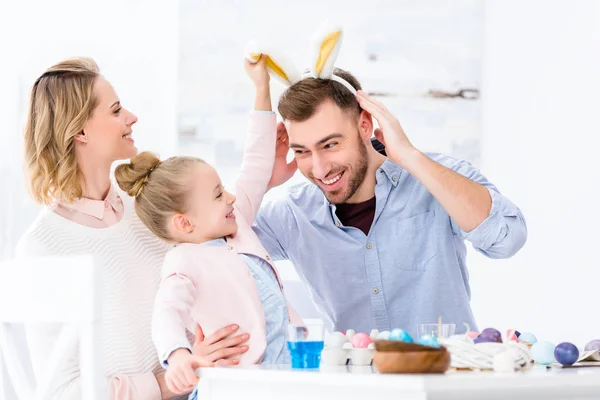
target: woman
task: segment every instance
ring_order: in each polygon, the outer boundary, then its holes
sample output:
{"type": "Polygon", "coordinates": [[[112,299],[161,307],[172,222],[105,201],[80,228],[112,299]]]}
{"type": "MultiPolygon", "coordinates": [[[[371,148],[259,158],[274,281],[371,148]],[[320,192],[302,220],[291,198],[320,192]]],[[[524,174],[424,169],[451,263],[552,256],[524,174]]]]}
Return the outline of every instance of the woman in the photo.
{"type": "MultiPolygon", "coordinates": [[[[36,220],[21,239],[17,247],[17,256],[32,256],[93,254],[95,262],[102,266],[104,278],[102,334],[105,369],[109,399],[168,399],[180,394],[168,391],[151,338],[151,317],[153,304],[160,277],[160,269],[168,247],[149,232],[136,216],[131,199],[111,182],[110,173],[114,161],[132,158],[137,152],[132,135],[132,128],[138,118],[122,106],[113,88],[100,74],[95,62],[88,58],[74,58],[54,65],[38,78],[32,88],[25,132],[25,154],[27,183],[30,195],[36,202],[45,206],[36,220]]],[[[238,362],[230,357],[246,352],[247,335],[230,336],[237,328],[229,325],[205,340],[199,328],[193,350],[199,367],[224,358],[220,363],[233,365],[238,362]]],[[[57,326],[27,326],[26,333],[35,375],[42,372],[60,330],[57,326]]],[[[58,374],[54,387],[54,399],[81,399],[78,352],[74,345],[69,359],[58,374]]]]}

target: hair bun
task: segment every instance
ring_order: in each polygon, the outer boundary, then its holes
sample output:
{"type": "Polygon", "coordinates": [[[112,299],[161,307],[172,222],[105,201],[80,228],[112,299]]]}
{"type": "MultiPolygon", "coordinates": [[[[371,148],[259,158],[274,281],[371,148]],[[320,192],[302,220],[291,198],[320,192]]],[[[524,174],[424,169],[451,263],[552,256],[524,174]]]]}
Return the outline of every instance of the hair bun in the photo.
{"type": "Polygon", "coordinates": [[[123,164],[118,166],[115,171],[115,178],[120,188],[130,196],[135,197],[140,194],[152,171],[158,167],[161,162],[157,155],[150,152],[142,152],[131,159],[129,163],[123,164]]]}

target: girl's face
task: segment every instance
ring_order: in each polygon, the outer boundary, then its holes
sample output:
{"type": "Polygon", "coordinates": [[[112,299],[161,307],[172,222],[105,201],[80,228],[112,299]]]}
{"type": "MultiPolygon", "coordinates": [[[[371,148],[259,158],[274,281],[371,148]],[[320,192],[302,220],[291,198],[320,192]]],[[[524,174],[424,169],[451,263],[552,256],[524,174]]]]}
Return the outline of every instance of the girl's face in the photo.
{"type": "Polygon", "coordinates": [[[185,214],[178,214],[173,217],[172,224],[174,231],[173,237],[182,242],[199,243],[232,235],[236,233],[238,228],[235,217],[233,204],[236,200],[235,196],[225,190],[217,173],[209,164],[199,163],[191,167],[189,184],[190,186],[188,210],[185,214]]]}

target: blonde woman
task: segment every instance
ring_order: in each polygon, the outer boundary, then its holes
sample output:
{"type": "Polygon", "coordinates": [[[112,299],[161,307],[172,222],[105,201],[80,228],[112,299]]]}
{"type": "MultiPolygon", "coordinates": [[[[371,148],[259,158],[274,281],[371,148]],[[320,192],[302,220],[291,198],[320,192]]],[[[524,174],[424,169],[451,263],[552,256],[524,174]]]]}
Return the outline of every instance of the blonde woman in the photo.
{"type": "MultiPolygon", "coordinates": [[[[51,67],[35,81],[31,93],[25,136],[25,154],[27,185],[32,198],[44,207],[37,219],[20,240],[17,249],[17,256],[93,254],[96,262],[103,267],[104,280],[102,336],[109,399],[167,399],[184,393],[175,393],[168,390],[151,337],[152,308],[159,282],[161,266],[168,247],[151,233],[137,217],[130,197],[112,184],[110,173],[113,162],[134,157],[137,152],[132,134],[137,117],[123,107],[110,83],[100,75],[98,67],[91,58],[77,58],[61,62],[51,67]]],[[[237,326],[228,326],[205,339],[198,328],[193,350],[197,365],[208,365],[218,360],[225,364],[236,364],[235,356],[247,351],[248,334],[236,335],[237,326]]],[[[35,375],[41,374],[61,327],[27,326],[26,333],[35,375]]],[[[74,344],[68,361],[57,375],[54,387],[54,399],[81,399],[79,367],[77,348],[74,344]]]]}

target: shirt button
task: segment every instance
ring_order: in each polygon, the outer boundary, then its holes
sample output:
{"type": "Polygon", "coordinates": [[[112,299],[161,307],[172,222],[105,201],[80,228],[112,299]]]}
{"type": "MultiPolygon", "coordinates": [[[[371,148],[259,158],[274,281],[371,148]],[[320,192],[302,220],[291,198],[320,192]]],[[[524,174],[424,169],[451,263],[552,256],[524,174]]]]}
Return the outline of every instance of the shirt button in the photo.
{"type": "Polygon", "coordinates": [[[366,246],[367,249],[371,249],[372,247],[372,246],[369,242],[366,246]]]}
{"type": "Polygon", "coordinates": [[[109,209],[110,206],[108,202],[106,200],[104,203],[104,207],[105,209],[109,209]]]}
{"type": "Polygon", "coordinates": [[[380,291],[376,288],[373,289],[373,294],[378,294],[379,292],[380,291]]]}
{"type": "Polygon", "coordinates": [[[396,177],[398,176],[393,176],[392,179],[395,183],[396,182],[398,178],[396,177]]]}
{"type": "Polygon", "coordinates": [[[340,227],[340,222],[338,221],[335,222],[336,227],[340,227]]]}
{"type": "Polygon", "coordinates": [[[266,255],[265,259],[266,257],[266,260],[269,260],[270,262],[271,259],[269,255],[266,255]]]}
{"type": "Polygon", "coordinates": [[[233,246],[229,246],[231,245],[227,246],[228,251],[229,250],[233,250],[233,246]]]}

